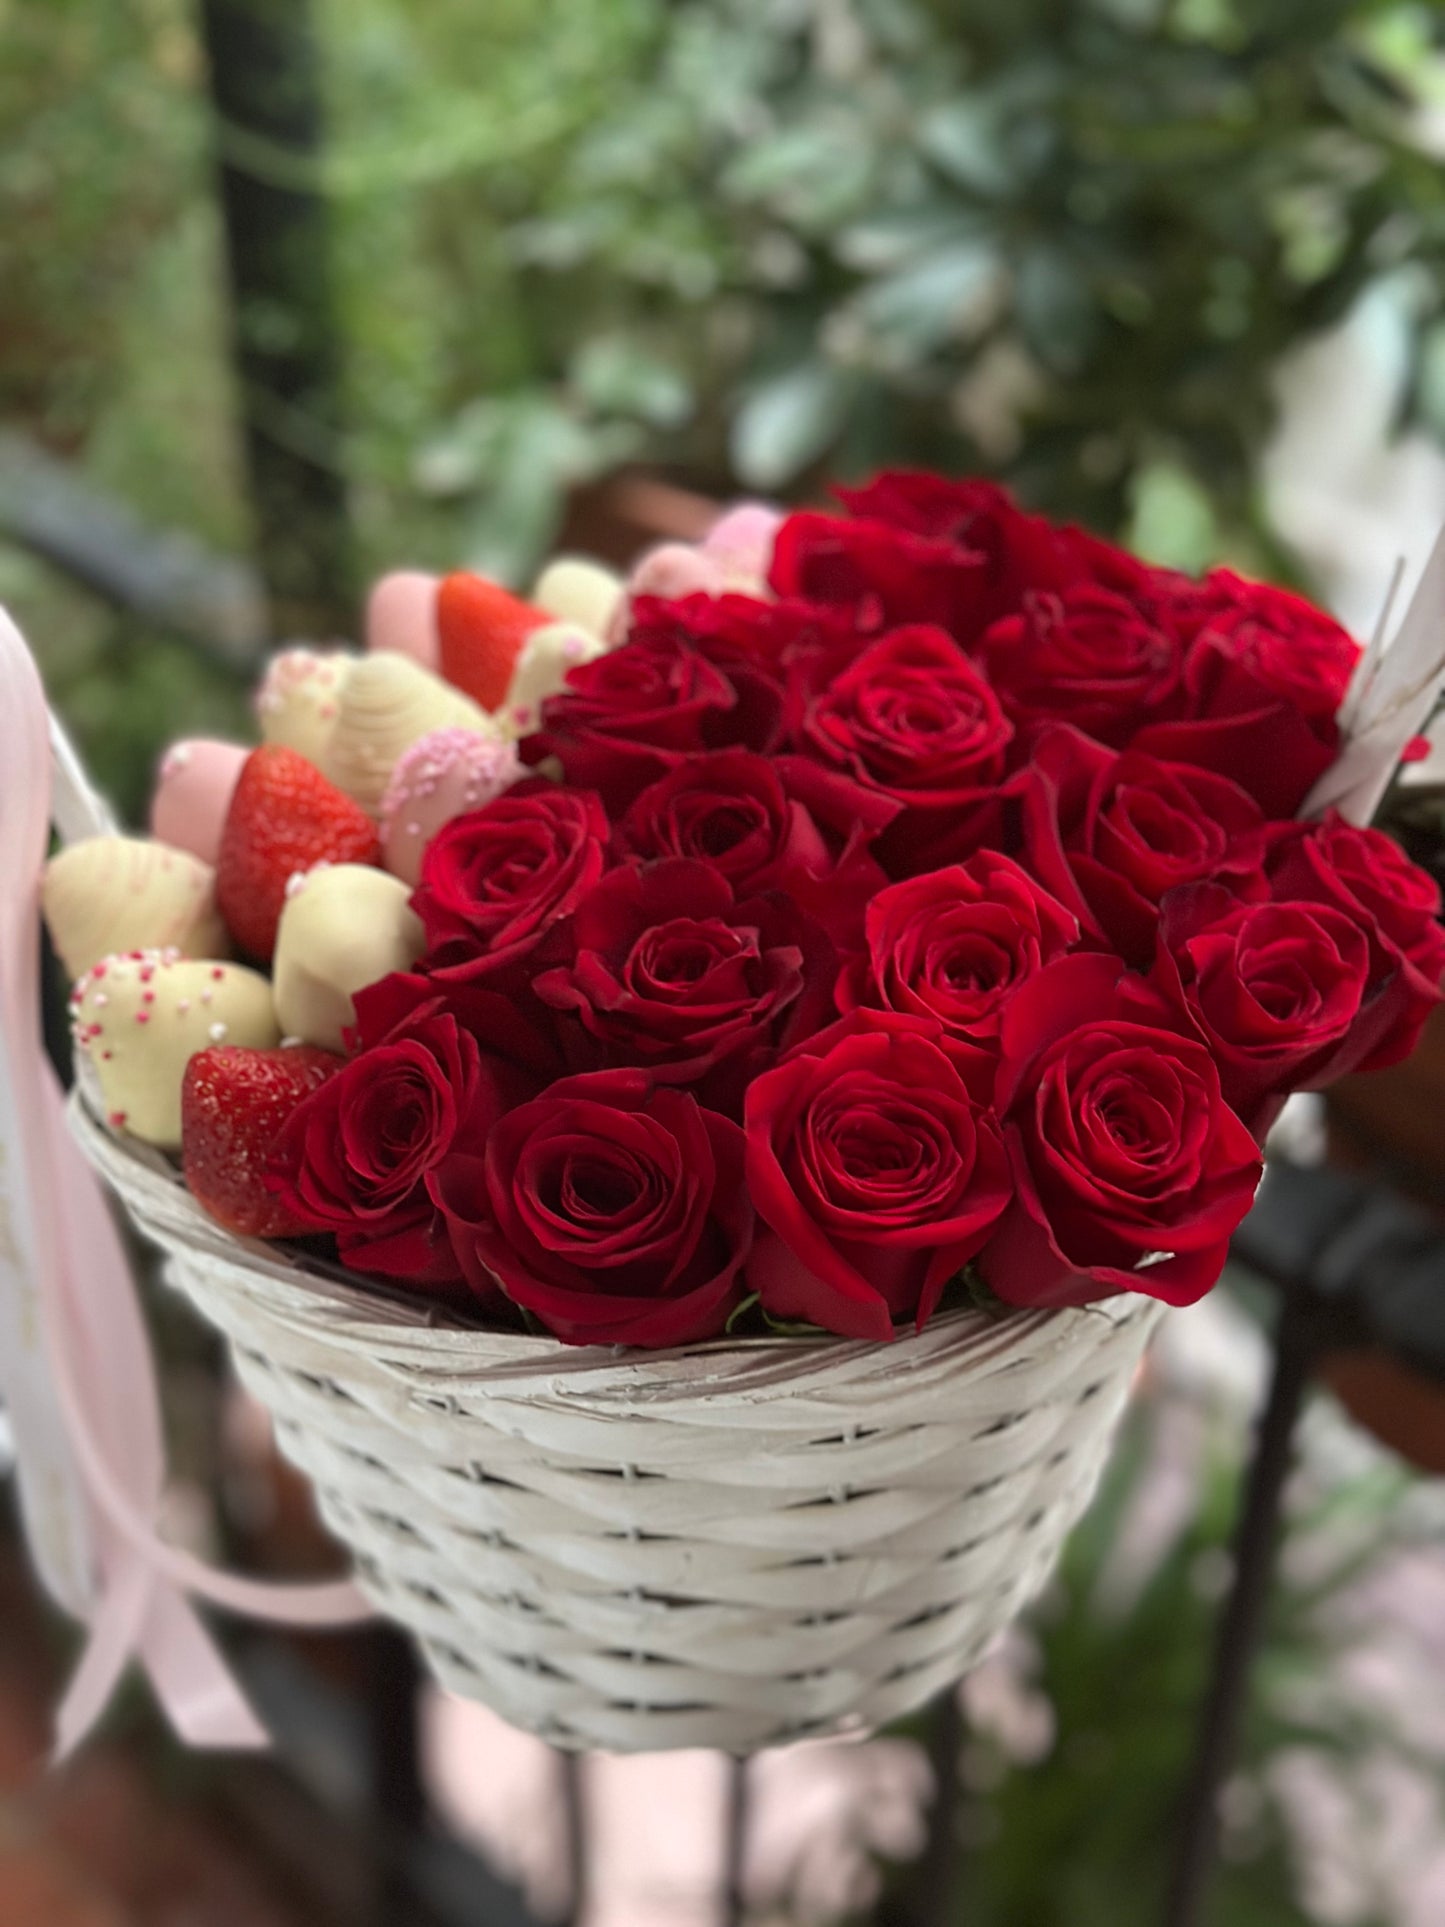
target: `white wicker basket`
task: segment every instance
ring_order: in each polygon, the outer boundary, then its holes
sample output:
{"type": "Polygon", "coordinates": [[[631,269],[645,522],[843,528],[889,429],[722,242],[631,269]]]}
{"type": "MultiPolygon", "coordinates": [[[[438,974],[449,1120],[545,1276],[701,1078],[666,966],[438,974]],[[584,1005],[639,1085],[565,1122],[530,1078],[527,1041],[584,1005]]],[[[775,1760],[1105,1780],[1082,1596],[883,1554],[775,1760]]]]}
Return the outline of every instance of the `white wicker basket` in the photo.
{"type": "Polygon", "coordinates": [[[416,1634],[442,1684],[563,1747],[633,1751],[705,1745],[742,1753],[789,1740],[871,1728],[914,1709],[967,1670],[1042,1583],[1094,1488],[1158,1305],[1132,1296],[1079,1312],[947,1315],[890,1345],[826,1339],[751,1339],[649,1354],[584,1348],[431,1321],[426,1305],[358,1288],[224,1233],[202,1214],[166,1161],[112,1135],[77,1097],[73,1122],[84,1148],[146,1234],[168,1253],[168,1276],[230,1340],[243,1383],[272,1412],[281,1446],[313,1482],[325,1521],[354,1554],[357,1581],[379,1610],[416,1634]]]}

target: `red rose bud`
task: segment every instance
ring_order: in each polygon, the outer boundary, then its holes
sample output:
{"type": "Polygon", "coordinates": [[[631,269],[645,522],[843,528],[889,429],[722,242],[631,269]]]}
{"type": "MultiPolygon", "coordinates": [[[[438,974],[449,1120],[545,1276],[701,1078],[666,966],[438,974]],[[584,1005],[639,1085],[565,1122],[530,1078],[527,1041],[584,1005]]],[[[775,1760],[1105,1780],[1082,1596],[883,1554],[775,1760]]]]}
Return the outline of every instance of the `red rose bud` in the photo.
{"type": "Polygon", "coordinates": [[[1341,911],[1322,904],[1290,903],[1237,904],[1226,891],[1207,886],[1165,898],[1157,979],[1171,997],[1182,993],[1217,1062],[1224,1098],[1261,1140],[1282,1100],[1291,1090],[1324,1084],[1353,1069],[1371,1055],[1398,1019],[1398,1005],[1382,983],[1372,987],[1371,947],[1361,927],[1341,911]]]}
{"type": "Polygon", "coordinates": [[[515,786],[483,808],[452,820],[428,844],[412,905],[427,931],[427,969],[476,966],[494,972],[535,950],[556,920],[568,914],[605,869],[609,825],[597,796],[535,779],[515,786]]]}
{"type": "Polygon", "coordinates": [[[742,1134],[737,1125],[700,1107],[692,1095],[663,1086],[641,1070],[614,1070],[566,1078],[492,1126],[483,1152],[462,1148],[437,1171],[431,1183],[467,1279],[485,1297],[500,1289],[567,1344],[682,1345],[719,1334],[742,1295],[741,1274],[751,1246],[754,1220],[743,1179],[742,1134]]]}
{"type": "Polygon", "coordinates": [[[748,1274],[766,1309],[779,1318],[803,1319],[846,1337],[889,1339],[899,1318],[925,1324],[950,1278],[980,1249],[1009,1200],[1007,1161],[993,1121],[971,1096],[955,1052],[939,1027],[915,1017],[860,1010],[799,1046],[780,1066],[756,1079],[746,1094],[747,1180],[759,1216],[771,1230],[760,1236],[748,1274]]]}
{"type": "Polygon", "coordinates": [[[1090,583],[1056,593],[1028,592],[1022,613],[1006,616],[986,630],[979,646],[979,658],[1015,727],[1051,721],[1066,722],[1102,742],[1123,747],[1143,725],[1182,710],[1183,649],[1177,638],[1155,621],[1148,607],[1090,583]]]}
{"type": "Polygon", "coordinates": [[[595,1063],[644,1065],[666,1083],[704,1081],[703,1092],[712,1109],[739,1109],[741,1087],[759,1055],[786,1035],[814,1029],[831,1015],[830,995],[838,964],[832,946],[785,898],[775,897],[737,904],[725,877],[703,862],[667,858],[657,863],[614,870],[579,904],[572,926],[573,961],[538,975],[533,990],[554,1011],[576,1014],[578,1052],[595,1063]],[[708,1074],[731,1060],[729,1076],[712,1079],[708,1074]]]}
{"type": "MultiPolygon", "coordinates": [[[[532,763],[556,755],[569,782],[597,790],[611,813],[620,813],[646,787],[693,754],[738,743],[763,752],[778,746],[784,697],[778,676],[748,649],[731,647],[726,637],[696,643],[670,611],[713,599],[700,597],[675,606],[642,599],[634,615],[628,643],[570,671],[566,688],[545,703],[541,728],[523,745],[523,756],[532,763]]],[[[718,600],[747,609],[761,606],[744,597],[725,597],[718,600]]]]}
{"type": "Polygon", "coordinates": [[[784,689],[792,677],[801,674],[811,686],[821,686],[860,651],[866,641],[845,611],[795,599],[769,599],[740,593],[694,594],[670,601],[645,596],[634,599],[630,636],[641,644],[690,648],[727,676],[737,698],[735,711],[726,721],[709,724],[712,737],[763,751],[771,748],[779,729],[784,689]]]}
{"type": "Polygon", "coordinates": [[[1182,1035],[1186,1014],[1110,956],[1078,955],[1061,959],[1033,977],[1008,1004],[1003,1021],[995,1102],[1009,1150],[1016,1195],[978,1263],[986,1282],[1005,1303],[1033,1306],[1082,1304],[1125,1290],[1177,1304],[1193,1303],[1218,1281],[1231,1233],[1250,1207],[1263,1165],[1251,1133],[1224,1101],[1214,1058],[1197,1037],[1182,1035]]]}
{"type": "Polygon", "coordinates": [[[484,1067],[476,1041],[435,1005],[421,1008],[381,1042],[352,1059],[292,1113],[278,1139],[269,1165],[268,1186],[307,1230],[334,1234],[342,1260],[357,1270],[388,1276],[408,1285],[434,1286],[457,1282],[460,1274],[443,1225],[426,1187],[427,1177],[448,1153],[465,1123],[480,1128],[502,1109],[511,1087],[484,1067]]]}
{"type": "Polygon", "coordinates": [[[1440,925],[1441,895],[1435,880],[1380,831],[1351,826],[1331,810],[1322,822],[1293,824],[1272,834],[1268,864],[1269,889],[1276,902],[1326,905],[1339,910],[1365,933],[1371,948],[1369,998],[1381,1033],[1373,1046],[1352,1068],[1366,1070],[1388,1067],[1409,1055],[1431,1010],[1440,1000],[1445,964],[1445,930],[1440,925]]]}
{"type": "Polygon", "coordinates": [[[992,1052],[1009,998],[1038,970],[1066,952],[1079,936],[1079,921],[1009,857],[982,851],[964,862],[883,889],[868,908],[866,923],[868,958],[846,971],[839,985],[840,1001],[849,1007],[858,1002],[932,1020],[960,1042],[992,1052]]]}
{"type": "Polygon", "coordinates": [[[643,860],[677,856],[707,863],[730,883],[739,899],[773,891],[787,895],[840,941],[860,941],[865,907],[887,880],[866,849],[873,836],[898,814],[898,804],[799,757],[767,758],[743,749],[728,749],[692,758],[641,793],[616,829],[619,848],[643,860]]]}
{"type": "Polygon", "coordinates": [[[1085,931],[1105,940],[1135,967],[1147,969],[1154,958],[1159,902],[1167,891],[1186,883],[1217,880],[1244,901],[1265,898],[1263,817],[1250,796],[1226,778],[1188,765],[1165,763],[1134,748],[1117,754],[1067,726],[1057,725],[1040,735],[1030,763],[1013,785],[1023,804],[1024,863],[1054,896],[1077,915],[1085,931]]]}
{"type": "Polygon", "coordinates": [[[990,840],[988,830],[1001,808],[998,790],[1013,732],[986,680],[939,628],[900,628],[871,645],[816,698],[793,691],[792,724],[799,749],[903,807],[903,812],[878,840],[876,853],[890,874],[913,874],[940,865],[962,843],[962,855],[990,840]]]}
{"type": "Polygon", "coordinates": [[[1127,593],[1149,573],[1137,560],[1076,528],[1054,526],[1041,517],[1025,514],[997,484],[900,471],[882,474],[865,487],[837,491],[853,519],[809,511],[787,517],[777,533],[770,581],[778,593],[836,606],[849,612],[858,627],[870,633],[913,623],[937,624],[965,647],[972,646],[991,623],[1020,609],[1029,591],[1060,591],[1086,580],[1127,593]]]}
{"type": "Polygon", "coordinates": [[[1335,718],[1361,651],[1342,627],[1299,596],[1219,570],[1200,583],[1181,582],[1171,602],[1161,602],[1160,619],[1170,623],[1187,647],[1184,720],[1150,722],[1135,739],[1137,746],[1157,756],[1190,763],[1227,775],[1248,790],[1270,818],[1287,819],[1295,814],[1312,785],[1337,758],[1339,738],[1335,718]]]}

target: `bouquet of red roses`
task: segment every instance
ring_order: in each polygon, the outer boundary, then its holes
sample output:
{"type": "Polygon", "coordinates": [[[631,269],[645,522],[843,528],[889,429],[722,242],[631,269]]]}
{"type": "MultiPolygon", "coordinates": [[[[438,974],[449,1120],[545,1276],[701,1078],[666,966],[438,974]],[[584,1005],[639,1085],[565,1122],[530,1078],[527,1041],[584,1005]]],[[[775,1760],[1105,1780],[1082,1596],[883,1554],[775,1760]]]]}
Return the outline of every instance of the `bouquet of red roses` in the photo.
{"type": "Polygon", "coordinates": [[[414,1631],[442,1682],[563,1746],[752,1748],[895,1720],[966,1671],[1042,1582],[1091,1492],[1158,1309],[1208,1291],[1256,1187],[1263,1138],[1286,1093],[1403,1057],[1439,994],[1445,951],[1435,884],[1365,820],[1437,682],[1443,543],[1390,647],[1366,650],[1302,600],[1220,572],[1193,582],[1019,510],[992,485],[895,474],[844,496],[841,514],[731,510],[698,546],[653,551],[625,583],[575,558],[552,562],[524,599],[472,575],[387,577],[372,594],[364,652],[293,647],[273,659],[257,697],[261,745],[184,742],[163,763],[149,840],[91,833],[49,864],[44,910],[75,987],[76,1134],[184,1292],[229,1337],[241,1382],[271,1413],[374,1606],[414,1631]]]}
{"type": "MultiPolygon", "coordinates": [[[[575,565],[525,603],[467,575],[407,591],[416,646],[476,718],[421,706],[433,732],[368,760],[324,733],[360,676],[293,662],[261,702],[320,733],[256,750],[233,781],[213,858],[219,913],[245,955],[273,962],[280,1028],[303,1045],[208,1034],[184,1059],[182,1152],[193,1190],[233,1230],[330,1239],[346,1267],[415,1291],[471,1294],[495,1318],[534,1321],[565,1342],[670,1346],[767,1323],[880,1339],[929,1319],[950,1291],[1026,1306],[1076,1305],[1125,1291],[1185,1305],[1212,1287],[1260,1177],[1262,1139],[1287,1094],[1405,1057],[1440,992],[1445,946],[1436,886],[1379,831],[1297,814],[1340,750],[1336,719],[1361,651],[1345,630],[1297,596],[1219,570],[1199,581],[1155,568],[1092,536],[1021,511],[993,484],[894,473],[842,494],[842,512],[735,512],[718,542],[648,558],[620,598],[575,565]],[[315,1024],[302,989],[320,981],[343,997],[315,1024]]],[[[114,947],[76,991],[81,1041],[103,1056],[106,997],[180,963],[114,947]]]]}

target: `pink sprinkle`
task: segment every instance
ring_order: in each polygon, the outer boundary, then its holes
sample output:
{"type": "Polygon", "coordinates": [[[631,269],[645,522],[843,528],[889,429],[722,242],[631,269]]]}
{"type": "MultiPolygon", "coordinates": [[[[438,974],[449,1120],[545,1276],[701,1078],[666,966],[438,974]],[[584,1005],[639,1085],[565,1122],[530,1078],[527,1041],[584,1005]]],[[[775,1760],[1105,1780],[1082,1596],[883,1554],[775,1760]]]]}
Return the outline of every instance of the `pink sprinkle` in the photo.
{"type": "Polygon", "coordinates": [[[95,965],[91,973],[92,980],[101,980],[106,974],[107,966],[103,961],[95,965]]]}
{"type": "Polygon", "coordinates": [[[150,965],[144,965],[139,973],[139,981],[143,984],[148,984],[152,979],[154,975],[154,966],[150,965]]]}
{"type": "Polygon", "coordinates": [[[149,1013],[146,1011],[138,1011],[135,1015],[134,1021],[138,1024],[145,1024],[149,1022],[149,1013]]]}
{"type": "Polygon", "coordinates": [[[176,1004],[177,1014],[184,1015],[191,1009],[191,1000],[187,999],[182,999],[176,1004]]]}
{"type": "Polygon", "coordinates": [[[223,969],[219,967],[214,967],[211,972],[211,977],[213,981],[223,981],[225,973],[223,969]]]}
{"type": "Polygon", "coordinates": [[[102,1061],[110,1061],[115,1053],[110,1049],[106,1049],[101,1054],[102,1061]]]}
{"type": "Polygon", "coordinates": [[[148,990],[142,994],[142,1002],[146,1004],[153,1004],[155,1001],[155,992],[148,990]]]}
{"type": "Polygon", "coordinates": [[[97,992],[93,999],[93,1007],[98,1009],[107,1007],[109,999],[105,992],[97,992]]]}
{"type": "Polygon", "coordinates": [[[108,1121],[111,1127],[118,1129],[123,1128],[127,1120],[127,1113],[123,1111],[114,1111],[109,1114],[108,1121]]]}
{"type": "Polygon", "coordinates": [[[200,1000],[203,1005],[208,1005],[212,1002],[213,992],[208,988],[202,992],[200,1000]]]}

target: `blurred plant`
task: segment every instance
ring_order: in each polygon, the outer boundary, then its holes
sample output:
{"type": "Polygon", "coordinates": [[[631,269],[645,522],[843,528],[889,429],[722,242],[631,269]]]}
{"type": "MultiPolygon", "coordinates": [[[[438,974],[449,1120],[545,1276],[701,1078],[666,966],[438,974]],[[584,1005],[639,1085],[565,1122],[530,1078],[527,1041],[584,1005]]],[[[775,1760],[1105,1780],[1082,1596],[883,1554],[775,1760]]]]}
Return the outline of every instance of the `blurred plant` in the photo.
{"type": "MultiPolygon", "coordinates": [[[[546,542],[558,488],[631,452],[669,459],[710,489],[810,490],[824,473],[901,460],[1003,472],[1033,499],[1197,564],[1226,546],[1271,547],[1254,492],[1256,461],[1273,419],[1272,372],[1289,346],[1340,316],[1376,277],[1407,270],[1418,320],[1415,407],[1432,421],[1445,419],[1445,182],[1434,159],[1445,81],[1439,10],[1368,0],[1023,0],[1003,9],[981,0],[726,0],[706,6],[629,0],[548,19],[508,50],[520,150],[428,186],[420,235],[445,321],[418,312],[403,274],[390,288],[434,350],[432,408],[448,388],[505,399],[462,403],[410,478],[458,513],[454,524],[481,553],[534,551],[546,542]],[[541,102],[566,97],[579,109],[571,126],[539,119],[541,102]]],[[[401,27],[372,2],[374,33],[405,56],[440,125],[463,110],[455,81],[469,57],[436,8],[401,27]]],[[[336,67],[340,129],[377,118],[382,68],[343,55],[336,67]]],[[[387,306],[373,196],[346,208],[347,251],[365,248],[373,300],[387,306]]],[[[385,87],[405,92],[401,61],[385,66],[385,87]]]]}
{"type": "MultiPolygon", "coordinates": [[[[1194,565],[1222,555],[1290,574],[1256,488],[1280,358],[1385,277],[1413,313],[1411,412],[1445,431],[1445,17],[1417,0],[830,0],[416,0],[312,0],[324,42],[332,139],[318,161],[224,133],[230,158],[269,178],[312,182],[330,196],[351,408],[345,459],[366,565],[474,563],[521,580],[554,538],[570,490],[627,460],[657,465],[710,493],[814,494],[826,476],[901,461],[1000,473],[1040,506],[1124,534],[1159,558],[1194,565]]],[[[186,0],[0,0],[0,410],[72,448],[142,512],[243,541],[198,48],[186,0]]]]}
{"type": "Polygon", "coordinates": [[[186,92],[194,71],[194,46],[177,0],[111,0],[100,8],[85,0],[0,0],[0,211],[0,417],[21,421],[54,446],[71,449],[82,440],[121,374],[117,351],[121,306],[139,254],[165,230],[195,188],[198,116],[186,92]]]}

